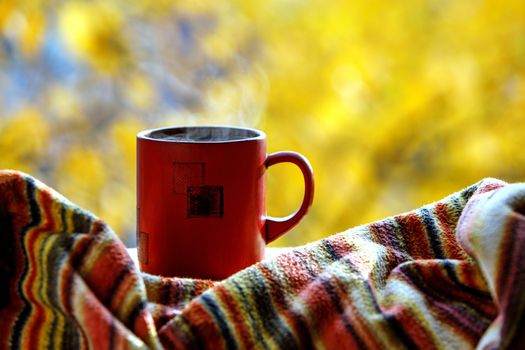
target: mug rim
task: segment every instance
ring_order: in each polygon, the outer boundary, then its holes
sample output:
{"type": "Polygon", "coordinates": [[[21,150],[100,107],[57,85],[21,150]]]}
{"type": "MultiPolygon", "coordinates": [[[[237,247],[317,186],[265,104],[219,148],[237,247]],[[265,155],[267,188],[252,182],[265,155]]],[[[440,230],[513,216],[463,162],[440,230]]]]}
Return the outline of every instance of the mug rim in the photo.
{"type": "Polygon", "coordinates": [[[214,144],[229,143],[246,142],[259,140],[263,140],[266,138],[266,134],[262,131],[257,129],[239,126],[221,125],[189,125],[187,126],[172,126],[155,128],[143,130],[137,133],[137,138],[139,139],[157,142],[176,143],[199,144],[214,144]],[[172,140],[152,137],[151,134],[159,131],[178,130],[183,130],[185,129],[225,129],[240,131],[251,132],[255,134],[254,136],[249,136],[241,138],[228,140],[209,140],[205,141],[193,140],[172,140]]]}

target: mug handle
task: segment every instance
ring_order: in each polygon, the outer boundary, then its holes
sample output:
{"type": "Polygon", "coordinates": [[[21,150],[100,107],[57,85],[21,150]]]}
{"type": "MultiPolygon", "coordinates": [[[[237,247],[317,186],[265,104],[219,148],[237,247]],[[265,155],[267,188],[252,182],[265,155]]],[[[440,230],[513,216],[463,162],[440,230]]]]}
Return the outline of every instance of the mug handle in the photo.
{"type": "Polygon", "coordinates": [[[265,239],[266,243],[270,243],[295,226],[308,211],[313,202],[314,190],[314,179],[312,167],[307,159],[299,153],[287,151],[273,153],[267,156],[265,163],[266,168],[279,163],[289,162],[297,165],[300,169],[303,175],[305,186],[304,196],[301,206],[295,213],[283,218],[276,218],[268,216],[266,219],[264,231],[265,231],[265,239]]]}

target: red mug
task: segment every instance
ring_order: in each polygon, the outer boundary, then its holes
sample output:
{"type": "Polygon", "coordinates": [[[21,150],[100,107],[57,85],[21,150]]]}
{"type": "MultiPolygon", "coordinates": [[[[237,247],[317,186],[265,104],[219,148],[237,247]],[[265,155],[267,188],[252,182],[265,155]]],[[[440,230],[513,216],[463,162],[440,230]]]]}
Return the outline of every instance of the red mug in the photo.
{"type": "Polygon", "coordinates": [[[254,129],[220,126],[199,127],[171,127],[141,131],[137,136],[137,232],[139,265],[142,271],[152,274],[167,276],[203,278],[220,280],[263,259],[266,245],[294,227],[307,212],[313,201],[314,186],[313,171],[307,159],[295,152],[279,152],[266,155],[266,134],[254,129]],[[303,174],[305,185],[304,197],[300,208],[293,214],[285,218],[266,217],[266,169],[276,163],[290,162],[298,166],[303,174]]]}

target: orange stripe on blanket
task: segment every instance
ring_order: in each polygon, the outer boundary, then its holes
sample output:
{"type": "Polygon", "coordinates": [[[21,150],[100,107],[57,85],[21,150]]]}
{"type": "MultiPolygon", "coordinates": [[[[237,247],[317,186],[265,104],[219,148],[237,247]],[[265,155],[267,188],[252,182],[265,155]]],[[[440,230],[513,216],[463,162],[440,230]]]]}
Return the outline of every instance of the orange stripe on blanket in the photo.
{"type": "Polygon", "coordinates": [[[117,322],[103,305],[90,293],[86,293],[80,302],[82,306],[80,310],[85,326],[85,331],[89,338],[89,344],[92,349],[102,350],[106,349],[111,350],[115,349],[119,334],[115,329],[115,322],[117,322]]]}
{"type": "Polygon", "coordinates": [[[227,290],[224,286],[218,285],[215,289],[219,299],[225,306],[224,308],[228,318],[226,321],[234,328],[238,343],[243,348],[252,348],[256,345],[252,340],[250,331],[247,327],[247,313],[242,311],[244,311],[242,303],[238,300],[236,295],[227,290]]]}
{"type": "Polygon", "coordinates": [[[468,256],[459,244],[456,238],[455,225],[459,217],[458,209],[444,203],[440,202],[436,204],[434,211],[442,237],[441,241],[447,258],[452,259],[466,259],[468,256]]]}
{"type": "Polygon", "coordinates": [[[45,331],[42,335],[42,329],[47,318],[44,302],[38,292],[39,285],[47,282],[43,280],[43,272],[42,270],[43,266],[39,263],[42,243],[43,239],[42,234],[47,234],[56,231],[56,225],[51,208],[51,198],[48,192],[39,191],[35,194],[35,198],[40,208],[40,224],[28,232],[25,240],[26,250],[28,254],[30,268],[26,280],[23,284],[23,289],[28,299],[33,305],[32,314],[24,328],[24,332],[33,336],[29,337],[23,337],[21,346],[25,346],[25,341],[28,341],[27,346],[32,349],[41,348],[43,344],[39,343],[46,340],[45,331]]]}
{"type": "Polygon", "coordinates": [[[316,318],[310,318],[310,326],[316,333],[311,335],[321,341],[329,348],[353,349],[364,348],[362,339],[355,331],[354,325],[348,319],[341,306],[338,302],[339,298],[330,282],[321,277],[315,280],[302,294],[303,299],[305,303],[305,313],[311,315],[316,315],[316,318]]]}
{"type": "Polygon", "coordinates": [[[182,315],[191,325],[193,333],[193,336],[205,344],[213,344],[215,349],[224,349],[225,345],[223,337],[220,329],[214,318],[200,301],[200,299],[196,299],[188,308],[186,308],[182,315]]]}
{"type": "Polygon", "coordinates": [[[402,227],[405,232],[410,232],[410,236],[405,236],[405,246],[409,255],[414,259],[423,259],[432,258],[433,254],[430,242],[425,228],[420,218],[416,213],[413,212],[397,216],[395,218],[402,227]]]}
{"type": "MultiPolygon", "coordinates": [[[[313,346],[311,335],[305,318],[301,311],[293,306],[294,298],[289,298],[288,296],[291,292],[290,288],[287,284],[288,281],[293,281],[292,276],[287,276],[284,270],[282,264],[280,273],[287,277],[285,283],[277,278],[277,272],[275,268],[273,270],[261,265],[257,267],[264,277],[265,284],[268,288],[270,293],[273,307],[276,313],[280,315],[293,338],[294,342],[297,342],[297,345],[302,348],[312,348],[313,346]]],[[[304,280],[302,285],[305,285],[304,280]]]]}
{"type": "MultiPolygon", "coordinates": [[[[383,312],[393,318],[398,325],[400,325],[401,330],[410,341],[411,344],[419,349],[432,350],[437,350],[438,348],[437,344],[439,344],[430,332],[428,328],[422,325],[422,320],[420,319],[410,310],[401,305],[394,305],[394,306],[383,309],[383,312]]],[[[400,340],[404,339],[400,336],[400,340]]]]}

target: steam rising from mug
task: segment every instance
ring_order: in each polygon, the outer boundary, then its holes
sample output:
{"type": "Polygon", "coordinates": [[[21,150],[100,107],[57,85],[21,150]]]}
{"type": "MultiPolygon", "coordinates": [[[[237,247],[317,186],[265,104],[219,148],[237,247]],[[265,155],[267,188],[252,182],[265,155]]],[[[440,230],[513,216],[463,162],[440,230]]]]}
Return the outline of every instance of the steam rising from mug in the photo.
{"type": "Polygon", "coordinates": [[[170,106],[171,112],[166,112],[166,107],[159,106],[157,111],[153,111],[153,123],[159,123],[171,125],[235,125],[247,127],[256,127],[266,107],[269,83],[266,73],[257,65],[238,58],[226,72],[220,72],[218,68],[207,68],[204,73],[197,75],[193,72],[170,70],[178,72],[174,75],[165,73],[161,65],[141,63],[142,70],[165,86],[168,100],[172,96],[176,96],[173,101],[167,103],[176,105],[174,109],[170,106]]]}
{"type": "Polygon", "coordinates": [[[206,112],[211,122],[225,124],[230,124],[251,127],[255,127],[258,123],[264,111],[266,105],[268,90],[268,79],[264,71],[256,66],[250,67],[250,69],[234,76],[230,79],[220,81],[212,82],[207,94],[205,102],[206,112]],[[221,120],[214,121],[213,118],[218,116],[221,120]]]}

